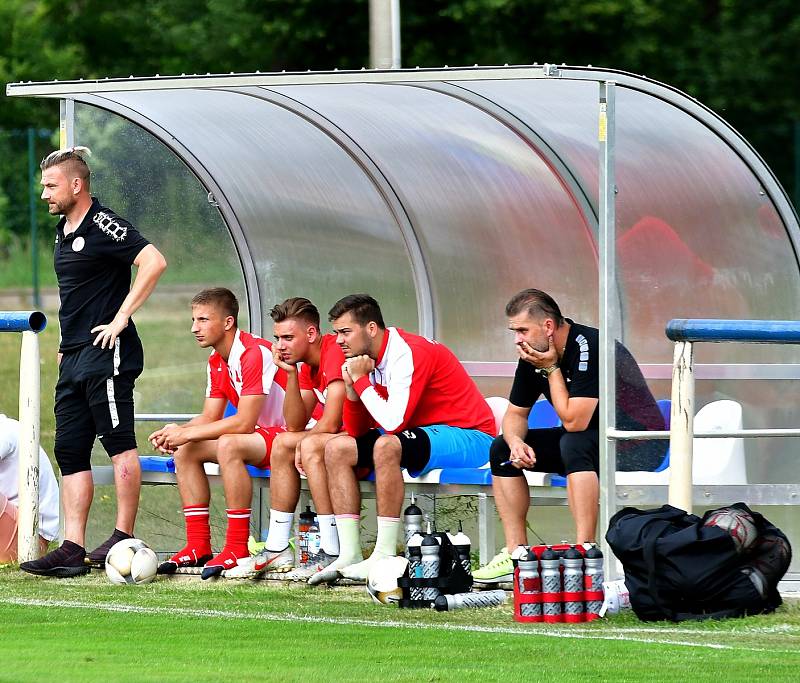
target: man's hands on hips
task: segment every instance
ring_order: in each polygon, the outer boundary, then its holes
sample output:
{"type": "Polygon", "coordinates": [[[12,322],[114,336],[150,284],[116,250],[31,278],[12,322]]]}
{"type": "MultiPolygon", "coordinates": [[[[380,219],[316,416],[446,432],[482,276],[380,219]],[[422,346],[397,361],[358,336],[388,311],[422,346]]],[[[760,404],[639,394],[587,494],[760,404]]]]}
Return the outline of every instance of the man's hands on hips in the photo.
{"type": "Polygon", "coordinates": [[[94,346],[100,345],[102,349],[113,347],[118,336],[128,325],[128,316],[118,312],[110,324],[96,326],[91,329],[91,333],[98,333],[93,343],[94,346]]]}

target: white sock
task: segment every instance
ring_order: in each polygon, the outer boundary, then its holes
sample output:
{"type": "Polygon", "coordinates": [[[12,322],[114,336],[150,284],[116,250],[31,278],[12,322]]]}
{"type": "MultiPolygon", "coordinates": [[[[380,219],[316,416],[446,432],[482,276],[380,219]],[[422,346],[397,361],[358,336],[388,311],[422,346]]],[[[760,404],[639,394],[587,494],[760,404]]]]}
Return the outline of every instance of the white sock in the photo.
{"type": "Polygon", "coordinates": [[[375,547],[373,552],[373,556],[395,556],[397,553],[397,545],[400,529],[400,517],[377,517],[377,537],[375,547]]]}
{"type": "Polygon", "coordinates": [[[292,525],[294,518],[294,513],[270,509],[270,522],[268,534],[265,544],[265,549],[272,551],[280,551],[286,548],[289,544],[289,540],[292,530],[292,525]]]}
{"type": "Polygon", "coordinates": [[[337,568],[355,563],[361,561],[363,557],[360,544],[360,517],[357,515],[336,515],[336,522],[340,546],[339,559],[333,563],[337,568]]]}
{"type": "Polygon", "coordinates": [[[378,533],[374,550],[370,557],[362,561],[341,568],[342,575],[347,578],[357,580],[366,580],[373,565],[382,558],[395,556],[397,552],[397,542],[400,529],[400,519],[391,517],[377,517],[378,533]]]}
{"type": "Polygon", "coordinates": [[[320,532],[321,549],[329,555],[339,555],[339,539],[335,516],[332,514],[327,515],[317,514],[320,532]]]}

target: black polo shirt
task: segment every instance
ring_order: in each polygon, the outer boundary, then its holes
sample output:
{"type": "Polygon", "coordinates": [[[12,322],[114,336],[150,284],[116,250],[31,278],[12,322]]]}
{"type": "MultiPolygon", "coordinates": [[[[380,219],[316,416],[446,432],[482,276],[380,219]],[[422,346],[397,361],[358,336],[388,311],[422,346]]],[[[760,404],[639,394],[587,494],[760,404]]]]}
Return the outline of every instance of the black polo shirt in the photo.
{"type": "MultiPolygon", "coordinates": [[[[616,388],[617,396],[616,425],[618,429],[638,431],[659,431],[665,429],[664,419],[635,359],[624,345],[617,340],[616,347],[616,388]]],[[[599,398],[599,331],[595,328],[579,324],[567,319],[571,325],[560,366],[570,397],[599,398]]],[[[511,404],[521,407],[532,407],[542,394],[552,404],[548,379],[536,371],[532,365],[520,359],[509,398],[511,404]]],[[[618,470],[649,469],[658,464],[667,447],[666,441],[619,441],[618,449],[619,454],[633,456],[633,451],[637,452],[638,458],[621,459],[618,470]],[[641,457],[651,455],[646,465],[641,464],[641,457]]],[[[599,429],[599,403],[587,427],[592,430],[599,429]]]]}
{"type": "MultiPolygon", "coordinates": [[[[93,198],[91,207],[78,228],[68,236],[64,236],[65,217],[57,224],[54,254],[54,266],[58,281],[60,301],[59,319],[61,332],[60,352],[72,351],[91,343],[96,335],[91,333],[92,328],[112,321],[129,292],[131,283],[131,266],[137,256],[149,243],[131,224],[93,198]]],[[[128,326],[120,336],[124,339],[137,333],[131,319],[128,326]]]]}

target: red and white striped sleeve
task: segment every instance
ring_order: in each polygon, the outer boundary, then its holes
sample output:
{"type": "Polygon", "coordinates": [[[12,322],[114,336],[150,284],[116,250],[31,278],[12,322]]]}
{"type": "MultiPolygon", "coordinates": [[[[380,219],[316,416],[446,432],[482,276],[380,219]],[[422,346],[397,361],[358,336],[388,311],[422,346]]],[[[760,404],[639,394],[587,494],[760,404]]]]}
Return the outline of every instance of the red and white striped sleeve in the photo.
{"type": "Polygon", "coordinates": [[[265,345],[259,344],[248,347],[243,353],[240,360],[242,379],[241,396],[254,395],[268,395],[270,391],[278,369],[273,360],[270,348],[265,345]]]}

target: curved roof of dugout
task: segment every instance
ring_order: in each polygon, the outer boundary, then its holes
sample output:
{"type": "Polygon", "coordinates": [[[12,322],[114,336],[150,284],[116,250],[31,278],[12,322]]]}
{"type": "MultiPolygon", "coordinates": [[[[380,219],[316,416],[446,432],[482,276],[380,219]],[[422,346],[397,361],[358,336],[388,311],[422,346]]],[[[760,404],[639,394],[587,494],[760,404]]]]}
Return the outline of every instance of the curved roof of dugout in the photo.
{"type": "MultiPolygon", "coordinates": [[[[326,306],[350,291],[371,291],[385,304],[388,319],[446,341],[462,359],[490,363],[509,357],[503,305],[513,292],[532,285],[551,292],[569,316],[597,324],[598,212],[598,82],[616,82],[617,276],[624,337],[642,363],[669,362],[663,324],[672,317],[799,318],[799,221],[784,191],[757,152],[716,113],[676,89],[633,74],[594,67],[535,66],[165,77],[11,84],[8,95],[59,97],[79,109],[108,112],[134,123],[162,143],[190,169],[219,210],[241,262],[254,331],[263,328],[273,302],[301,293],[326,306]]],[[[75,120],[75,145],[91,122],[75,120]]]]}

